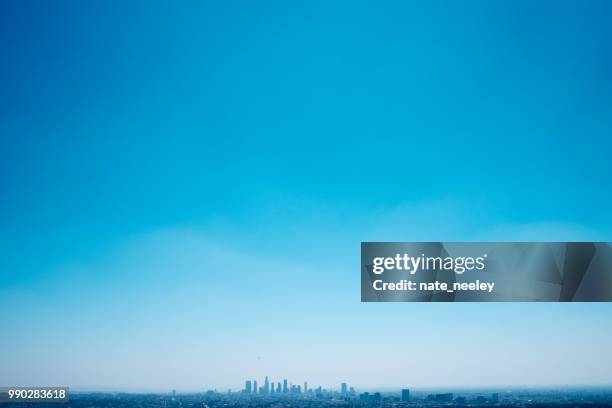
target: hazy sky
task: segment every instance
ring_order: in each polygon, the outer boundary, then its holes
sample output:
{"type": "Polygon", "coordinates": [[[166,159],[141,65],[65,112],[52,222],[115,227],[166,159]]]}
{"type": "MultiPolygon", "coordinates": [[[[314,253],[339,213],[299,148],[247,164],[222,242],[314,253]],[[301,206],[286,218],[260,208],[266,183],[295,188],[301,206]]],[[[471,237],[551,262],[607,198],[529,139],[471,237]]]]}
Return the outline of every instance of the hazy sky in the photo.
{"type": "Polygon", "coordinates": [[[612,304],[360,304],[359,241],[464,240],[612,240],[611,188],[612,110],[612,3],[605,1],[248,2],[66,2],[3,1],[0,5],[0,303],[0,385],[66,385],[78,388],[189,390],[240,388],[248,377],[337,387],[341,380],[358,387],[607,384],[612,383],[612,304]]]}

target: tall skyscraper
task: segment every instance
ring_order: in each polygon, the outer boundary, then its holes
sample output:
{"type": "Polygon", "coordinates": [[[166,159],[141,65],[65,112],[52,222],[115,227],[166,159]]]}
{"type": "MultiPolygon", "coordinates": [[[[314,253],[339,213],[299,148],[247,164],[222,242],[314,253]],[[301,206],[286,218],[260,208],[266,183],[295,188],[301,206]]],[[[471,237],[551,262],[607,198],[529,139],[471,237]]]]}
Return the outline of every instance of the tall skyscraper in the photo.
{"type": "Polygon", "coordinates": [[[344,397],[345,396],[348,394],[347,388],[347,384],[348,383],[344,382],[342,383],[341,384],[341,393],[344,397]]]}
{"type": "Polygon", "coordinates": [[[252,391],[252,384],[250,380],[246,380],[245,387],[245,393],[250,394],[252,391]]]}
{"type": "Polygon", "coordinates": [[[254,380],[253,393],[257,393],[259,392],[258,388],[258,384],[257,380],[254,380]]]}
{"type": "Polygon", "coordinates": [[[404,402],[409,402],[410,394],[409,389],[402,389],[401,392],[401,401],[404,402]]]}
{"type": "Polygon", "coordinates": [[[264,386],[264,394],[269,394],[270,388],[270,386],[268,376],[265,377],[264,386]]]}
{"type": "Polygon", "coordinates": [[[289,380],[285,379],[283,381],[283,393],[288,393],[288,381],[289,380]]]}
{"type": "Polygon", "coordinates": [[[281,384],[279,381],[277,384],[276,393],[281,393],[281,384]]]}
{"type": "Polygon", "coordinates": [[[304,382],[304,393],[307,393],[308,389],[308,383],[306,382],[304,382]]]}
{"type": "Polygon", "coordinates": [[[270,385],[270,394],[274,394],[275,390],[274,386],[274,382],[271,382],[270,385]]]}

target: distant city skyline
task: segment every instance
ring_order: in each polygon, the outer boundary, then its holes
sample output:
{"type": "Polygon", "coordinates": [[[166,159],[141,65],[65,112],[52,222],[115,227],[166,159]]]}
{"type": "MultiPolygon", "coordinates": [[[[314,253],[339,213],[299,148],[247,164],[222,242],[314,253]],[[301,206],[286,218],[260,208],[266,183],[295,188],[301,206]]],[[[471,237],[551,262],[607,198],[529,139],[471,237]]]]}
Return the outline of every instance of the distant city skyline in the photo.
{"type": "MultiPolygon", "coordinates": [[[[275,381],[270,381],[268,376],[265,375],[263,385],[257,388],[258,380],[254,379],[246,379],[242,391],[243,393],[248,394],[298,394],[312,392],[320,392],[324,387],[320,385],[316,387],[308,387],[308,381],[303,381],[303,387],[298,383],[294,383],[285,378],[275,381]]],[[[347,395],[349,392],[346,382],[340,382],[338,390],[340,394],[347,395]]],[[[350,392],[354,393],[354,388],[350,386],[350,392]]],[[[326,391],[331,389],[325,388],[326,391]]]]}

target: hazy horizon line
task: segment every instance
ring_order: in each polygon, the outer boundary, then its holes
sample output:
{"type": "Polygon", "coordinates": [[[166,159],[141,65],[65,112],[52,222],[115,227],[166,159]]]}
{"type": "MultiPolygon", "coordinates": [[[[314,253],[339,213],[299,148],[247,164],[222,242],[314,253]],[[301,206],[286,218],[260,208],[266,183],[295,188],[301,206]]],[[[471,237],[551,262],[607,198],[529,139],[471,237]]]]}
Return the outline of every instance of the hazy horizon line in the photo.
{"type": "MultiPolygon", "coordinates": [[[[612,383],[605,384],[567,384],[545,385],[487,385],[433,386],[404,387],[398,386],[376,386],[356,387],[349,385],[359,392],[379,391],[384,392],[399,392],[403,389],[408,389],[412,392],[420,393],[422,392],[446,390],[447,391],[468,391],[491,390],[509,392],[525,390],[595,389],[612,388],[612,383]]],[[[112,387],[68,387],[72,393],[101,393],[144,394],[168,394],[175,390],[177,394],[191,394],[206,393],[211,391],[219,393],[225,394],[229,391],[233,394],[242,392],[244,388],[219,387],[195,389],[189,388],[182,389],[175,387],[169,387],[164,389],[156,388],[146,388],[134,387],[130,388],[112,387]]],[[[335,391],[339,392],[340,387],[320,386],[327,391],[335,391]]],[[[289,393],[276,393],[266,394],[269,395],[277,395],[281,394],[296,395],[289,393]]],[[[254,393],[250,395],[264,395],[261,393],[254,393]]],[[[312,388],[318,388],[318,385],[312,388]]]]}

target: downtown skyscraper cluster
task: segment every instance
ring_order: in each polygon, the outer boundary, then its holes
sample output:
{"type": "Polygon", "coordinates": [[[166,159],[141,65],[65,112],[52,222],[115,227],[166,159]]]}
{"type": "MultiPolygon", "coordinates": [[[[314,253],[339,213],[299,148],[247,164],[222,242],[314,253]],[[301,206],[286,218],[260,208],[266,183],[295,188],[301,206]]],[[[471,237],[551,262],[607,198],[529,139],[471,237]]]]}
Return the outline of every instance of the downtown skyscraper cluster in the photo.
{"type": "MultiPolygon", "coordinates": [[[[298,384],[289,384],[287,379],[285,379],[281,382],[270,382],[268,376],[266,376],[263,385],[259,386],[257,380],[245,380],[245,386],[242,392],[246,394],[259,394],[263,395],[282,394],[320,394],[324,391],[321,386],[314,388],[309,388],[308,382],[304,382],[303,386],[298,384]]],[[[343,396],[355,395],[355,391],[353,387],[348,388],[347,383],[343,382],[340,387],[339,394],[343,396]]]]}

